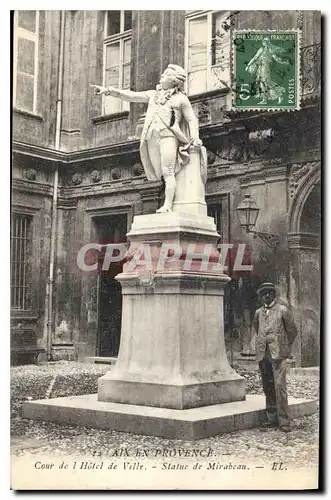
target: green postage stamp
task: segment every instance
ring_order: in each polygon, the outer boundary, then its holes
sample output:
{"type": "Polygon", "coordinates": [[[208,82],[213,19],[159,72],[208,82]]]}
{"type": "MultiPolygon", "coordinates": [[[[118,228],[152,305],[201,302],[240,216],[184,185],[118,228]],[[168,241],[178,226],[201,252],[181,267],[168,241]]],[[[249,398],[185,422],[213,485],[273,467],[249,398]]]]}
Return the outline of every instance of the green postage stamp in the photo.
{"type": "Polygon", "coordinates": [[[233,79],[233,108],[247,110],[275,109],[290,110],[300,110],[300,30],[234,30],[232,43],[233,79]]]}

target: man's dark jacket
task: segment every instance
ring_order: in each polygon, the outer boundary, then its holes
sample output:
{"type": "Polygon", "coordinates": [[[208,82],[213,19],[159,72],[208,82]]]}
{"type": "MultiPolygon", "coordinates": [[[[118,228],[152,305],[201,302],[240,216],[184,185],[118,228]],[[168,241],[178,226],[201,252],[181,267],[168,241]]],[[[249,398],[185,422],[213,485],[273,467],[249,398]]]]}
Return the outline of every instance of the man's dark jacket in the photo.
{"type": "Polygon", "coordinates": [[[285,306],[276,302],[268,309],[268,315],[264,305],[256,311],[253,322],[253,326],[257,334],[256,341],[256,359],[258,362],[262,360],[266,351],[266,345],[268,344],[271,356],[275,360],[285,359],[290,355],[293,342],[297,334],[297,331],[291,311],[285,306]]]}

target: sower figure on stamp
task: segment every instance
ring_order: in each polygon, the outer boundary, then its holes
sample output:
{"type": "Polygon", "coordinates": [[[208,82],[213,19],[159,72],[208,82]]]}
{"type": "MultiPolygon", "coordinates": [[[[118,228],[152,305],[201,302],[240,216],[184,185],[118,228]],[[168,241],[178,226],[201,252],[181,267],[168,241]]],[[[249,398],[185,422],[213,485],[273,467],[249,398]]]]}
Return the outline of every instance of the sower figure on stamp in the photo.
{"type": "Polygon", "coordinates": [[[290,354],[292,345],[297,334],[297,331],[291,311],[286,306],[279,304],[276,300],[276,290],[274,284],[270,283],[263,283],[260,287],[258,291],[264,305],[256,311],[253,324],[257,334],[256,341],[256,358],[259,364],[263,388],[266,398],[266,409],[268,420],[262,427],[279,426],[282,431],[286,432],[290,432],[290,424],[288,406],[288,400],[286,382],[286,359],[290,354]]]}
{"type": "Polygon", "coordinates": [[[170,64],[161,76],[160,83],[155,90],[137,92],[94,85],[97,94],[102,94],[114,96],[130,102],[143,102],[148,103],[148,107],[140,144],[140,154],[143,166],[148,180],[160,180],[162,175],[165,181],[165,203],[157,212],[161,213],[171,211],[176,189],[176,175],[189,161],[189,149],[191,145],[200,147],[202,161],[206,163],[206,153],[199,136],[199,130],[198,121],[194,113],[190,102],[183,90],[186,74],[184,69],[174,64],[170,64]]]}
{"type": "Polygon", "coordinates": [[[273,100],[278,99],[278,104],[280,104],[283,100],[285,92],[285,88],[272,80],[271,67],[274,61],[282,65],[290,65],[289,61],[281,57],[286,52],[283,48],[271,43],[269,38],[265,37],[262,41],[262,45],[251,60],[248,63],[245,70],[255,75],[258,92],[256,97],[260,97],[263,99],[257,104],[267,104],[268,100],[273,100]]]}

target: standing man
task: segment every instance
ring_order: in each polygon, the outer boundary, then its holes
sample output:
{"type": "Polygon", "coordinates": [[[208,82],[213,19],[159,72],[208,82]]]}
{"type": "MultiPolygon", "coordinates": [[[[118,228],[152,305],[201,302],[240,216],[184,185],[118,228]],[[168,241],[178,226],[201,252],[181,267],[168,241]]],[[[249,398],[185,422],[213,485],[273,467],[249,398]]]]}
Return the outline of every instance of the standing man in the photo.
{"type": "Polygon", "coordinates": [[[288,308],[280,304],[276,300],[276,289],[274,284],[268,282],[261,285],[257,292],[260,296],[263,304],[255,313],[253,324],[257,334],[256,341],[256,358],[259,364],[263,388],[266,398],[266,409],[268,420],[262,427],[270,427],[279,425],[280,429],[285,432],[290,432],[290,424],[288,408],[288,401],[286,383],[286,359],[290,354],[292,345],[297,334],[297,331],[292,314],[288,308]]]}

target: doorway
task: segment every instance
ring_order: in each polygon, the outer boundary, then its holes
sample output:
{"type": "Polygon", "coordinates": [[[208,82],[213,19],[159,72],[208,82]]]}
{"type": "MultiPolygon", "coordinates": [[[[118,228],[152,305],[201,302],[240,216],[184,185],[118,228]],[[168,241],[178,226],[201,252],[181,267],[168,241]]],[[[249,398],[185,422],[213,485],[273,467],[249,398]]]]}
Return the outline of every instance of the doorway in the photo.
{"type": "Polygon", "coordinates": [[[293,353],[299,366],[318,366],[320,355],[320,288],[321,284],[320,263],[321,237],[321,199],[320,166],[317,162],[311,169],[308,175],[304,178],[293,199],[289,215],[289,230],[288,240],[291,253],[290,280],[290,298],[299,333],[293,353]]]}
{"type": "Polygon", "coordinates": [[[301,362],[302,366],[318,366],[320,354],[320,260],[321,226],[321,187],[320,183],[316,183],[311,190],[306,200],[301,213],[300,223],[301,245],[299,259],[299,293],[301,308],[301,362]]]}
{"type": "MultiPolygon", "coordinates": [[[[120,343],[122,306],[122,299],[121,284],[114,278],[123,271],[123,262],[111,263],[109,269],[105,270],[102,269],[106,247],[99,253],[98,267],[98,324],[97,347],[97,355],[103,357],[117,357],[120,343]]],[[[125,243],[127,230],[127,214],[117,214],[115,215],[99,216],[94,218],[96,232],[98,243],[103,244],[125,243]]]]}

